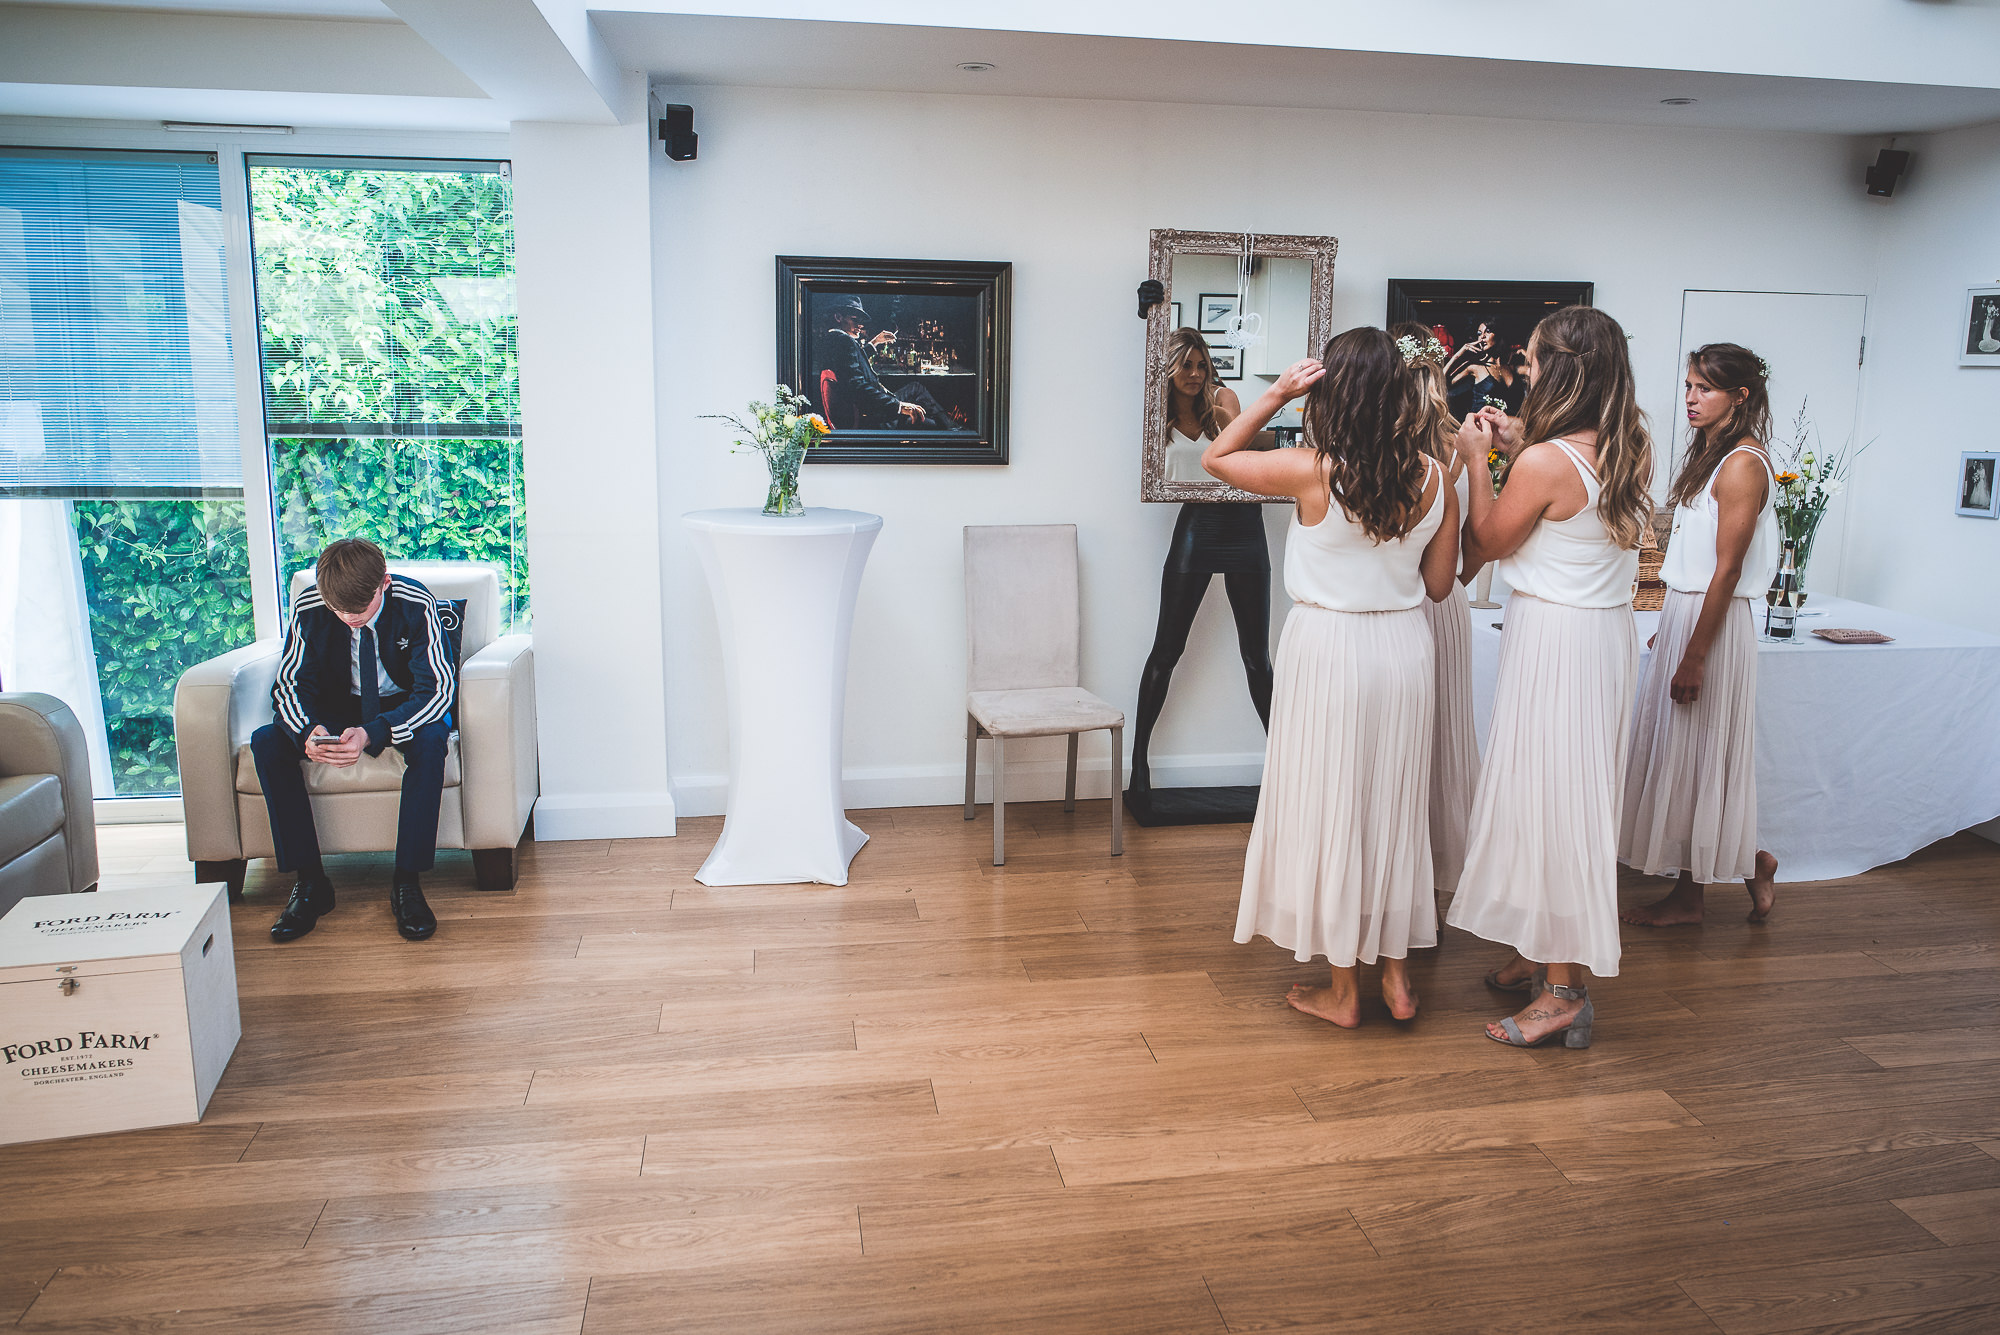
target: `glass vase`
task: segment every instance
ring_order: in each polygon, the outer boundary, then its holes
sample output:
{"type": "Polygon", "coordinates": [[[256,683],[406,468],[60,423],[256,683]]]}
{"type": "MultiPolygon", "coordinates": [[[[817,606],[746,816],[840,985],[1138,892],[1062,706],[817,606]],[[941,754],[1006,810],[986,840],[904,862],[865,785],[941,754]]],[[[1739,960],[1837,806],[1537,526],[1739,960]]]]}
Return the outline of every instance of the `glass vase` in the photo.
{"type": "Polygon", "coordinates": [[[793,517],[803,514],[805,508],[799,495],[799,472],[804,453],[804,448],[795,444],[775,448],[765,452],[765,458],[770,475],[770,483],[762,513],[768,516],[793,517]]]}

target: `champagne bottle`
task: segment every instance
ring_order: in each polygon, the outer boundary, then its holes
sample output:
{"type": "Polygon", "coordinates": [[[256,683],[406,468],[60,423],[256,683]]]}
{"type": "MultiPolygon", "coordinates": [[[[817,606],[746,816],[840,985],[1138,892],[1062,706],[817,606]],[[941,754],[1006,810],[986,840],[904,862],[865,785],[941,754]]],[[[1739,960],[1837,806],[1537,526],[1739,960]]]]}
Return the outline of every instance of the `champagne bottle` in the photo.
{"type": "Polygon", "coordinates": [[[1800,601],[1795,544],[1788,539],[1784,543],[1777,571],[1766,595],[1767,606],[1766,637],[1773,640],[1788,641],[1794,639],[1796,620],[1800,601]]]}

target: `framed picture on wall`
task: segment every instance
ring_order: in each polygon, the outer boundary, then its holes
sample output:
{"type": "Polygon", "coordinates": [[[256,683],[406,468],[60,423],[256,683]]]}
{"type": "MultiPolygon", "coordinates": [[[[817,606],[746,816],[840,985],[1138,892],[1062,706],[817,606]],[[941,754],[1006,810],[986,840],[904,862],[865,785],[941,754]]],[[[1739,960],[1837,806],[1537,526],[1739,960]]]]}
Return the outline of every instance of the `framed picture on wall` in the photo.
{"type": "Polygon", "coordinates": [[[2000,452],[1966,452],[1961,454],[1957,483],[1956,513],[1961,516],[2000,519],[2000,452]]]}
{"type": "Polygon", "coordinates": [[[1236,293],[1201,293],[1197,299],[1197,329],[1204,333],[1222,333],[1227,331],[1228,323],[1240,310],[1240,296],[1236,293]]]}
{"type": "Polygon", "coordinates": [[[778,256],[777,263],[777,382],[796,387],[835,430],[805,455],[805,463],[1007,464],[1012,264],[1004,262],[778,256]]]}
{"type": "Polygon", "coordinates": [[[1184,327],[1183,320],[1183,304],[1177,300],[1169,303],[1170,312],[1169,329],[1177,329],[1184,327]]]}
{"type": "Polygon", "coordinates": [[[1527,390],[1525,349],[1532,331],[1544,316],[1565,305],[1593,305],[1594,283],[1581,281],[1520,282],[1516,281],[1391,279],[1388,284],[1387,323],[1411,321],[1427,326],[1446,348],[1449,401],[1453,415],[1462,417],[1489,404],[1503,407],[1510,415],[1518,416],[1527,390]]]}
{"type": "Polygon", "coordinates": [[[1959,329],[1959,365],[1964,366],[2000,366],[2000,286],[1968,288],[1964,313],[1959,329]]]}
{"type": "Polygon", "coordinates": [[[1244,363],[1242,350],[1234,347],[1210,345],[1209,352],[1218,381],[1241,381],[1244,377],[1244,363]]]}

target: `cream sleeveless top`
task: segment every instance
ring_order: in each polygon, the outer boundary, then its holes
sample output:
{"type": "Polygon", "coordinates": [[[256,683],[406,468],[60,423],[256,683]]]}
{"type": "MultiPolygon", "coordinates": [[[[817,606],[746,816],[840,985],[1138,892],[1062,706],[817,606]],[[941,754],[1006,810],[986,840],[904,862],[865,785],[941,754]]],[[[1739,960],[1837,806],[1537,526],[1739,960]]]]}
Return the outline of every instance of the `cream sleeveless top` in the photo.
{"type": "MultiPolygon", "coordinates": [[[[1427,595],[1420,568],[1424,551],[1442,523],[1444,487],[1442,482],[1425,514],[1406,535],[1383,542],[1374,539],[1333,500],[1324,519],[1311,527],[1300,524],[1294,507],[1285,548],[1284,577],[1286,591],[1296,603],[1345,612],[1377,612],[1416,609],[1427,595]]],[[[1436,461],[1427,459],[1427,481],[1436,461]]]]}
{"type": "Polygon", "coordinates": [[[1759,447],[1739,446],[1725,455],[1699,494],[1677,510],[1660,577],[1668,587],[1681,592],[1706,593],[1716,574],[1719,508],[1712,490],[1724,462],[1736,452],[1750,452],[1763,462],[1767,471],[1766,498],[1757,518],[1733,597],[1740,598],[1761,596],[1774,573],[1779,555],[1779,535],[1775,512],[1776,483],[1768,478],[1771,467],[1769,456],[1759,447]]]}
{"type": "Polygon", "coordinates": [[[1209,442],[1201,438],[1190,438],[1175,428],[1170,427],[1166,450],[1165,469],[1165,481],[1212,482],[1218,481],[1202,467],[1201,459],[1209,442]]]}
{"type": "Polygon", "coordinates": [[[1640,556],[1637,550],[1616,547],[1597,510],[1602,487],[1594,471],[1565,439],[1552,440],[1570,460],[1585,484],[1586,506],[1565,520],[1539,519],[1516,551],[1497,562],[1497,571],[1512,589],[1550,602],[1581,608],[1607,608],[1630,604],[1640,556]]]}

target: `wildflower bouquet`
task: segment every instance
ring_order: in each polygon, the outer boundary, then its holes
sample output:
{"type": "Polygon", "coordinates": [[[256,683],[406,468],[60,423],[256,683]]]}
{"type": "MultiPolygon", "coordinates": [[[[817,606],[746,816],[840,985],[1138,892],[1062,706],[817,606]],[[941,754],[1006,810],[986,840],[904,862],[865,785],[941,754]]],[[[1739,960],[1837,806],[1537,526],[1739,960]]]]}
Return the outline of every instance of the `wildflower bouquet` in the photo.
{"type": "Polygon", "coordinates": [[[763,514],[786,517],[800,515],[805,510],[798,493],[798,472],[806,451],[834,429],[821,417],[808,411],[810,400],[783,384],[775,385],[773,403],[752,401],[749,405],[749,422],[732,415],[708,414],[703,417],[727,422],[745,437],[734,440],[734,453],[748,448],[762,454],[770,474],[770,486],[763,514]]]}
{"type": "Polygon", "coordinates": [[[1802,585],[1817,531],[1831,501],[1845,489],[1853,460],[1868,447],[1850,450],[1844,446],[1831,452],[1811,448],[1818,435],[1803,403],[1792,425],[1789,441],[1774,443],[1777,489],[1774,506],[1783,539],[1794,544],[1796,565],[1802,585]]]}

